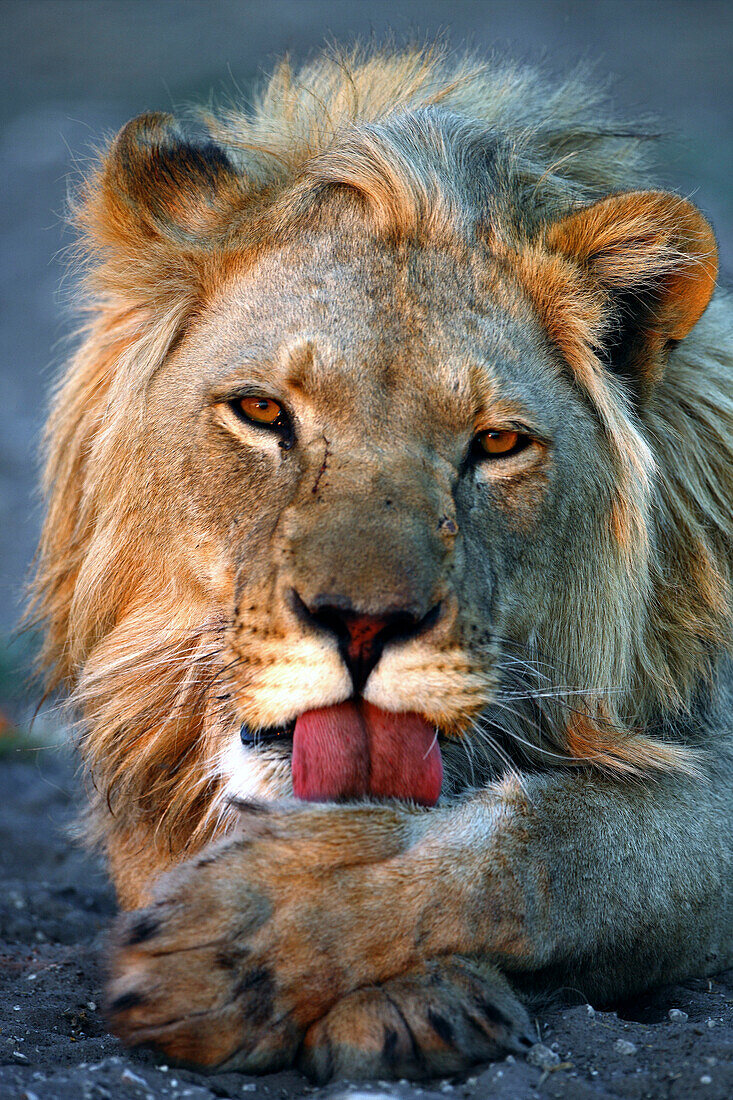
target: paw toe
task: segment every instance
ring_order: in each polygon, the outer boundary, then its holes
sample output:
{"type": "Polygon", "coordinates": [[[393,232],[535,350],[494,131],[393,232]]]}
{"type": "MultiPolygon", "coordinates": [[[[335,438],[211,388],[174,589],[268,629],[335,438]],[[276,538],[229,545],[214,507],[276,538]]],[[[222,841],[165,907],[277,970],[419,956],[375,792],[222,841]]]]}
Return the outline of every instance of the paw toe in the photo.
{"type": "Polygon", "coordinates": [[[417,1075],[416,1050],[408,1026],[384,992],[378,989],[360,990],[337,1004],[326,1017],[312,1026],[306,1034],[300,1054],[300,1068],[316,1083],[322,1084],[333,1078],[366,1079],[388,1075],[394,1077],[417,1075]]]}
{"type": "Polygon", "coordinates": [[[531,1044],[528,1015],[501,975],[491,969],[475,967],[465,960],[455,959],[431,963],[379,987],[360,990],[345,998],[307,1032],[300,1054],[301,1069],[321,1085],[332,1078],[404,1077],[415,1080],[455,1073],[509,1052],[523,1053],[531,1044]]]}

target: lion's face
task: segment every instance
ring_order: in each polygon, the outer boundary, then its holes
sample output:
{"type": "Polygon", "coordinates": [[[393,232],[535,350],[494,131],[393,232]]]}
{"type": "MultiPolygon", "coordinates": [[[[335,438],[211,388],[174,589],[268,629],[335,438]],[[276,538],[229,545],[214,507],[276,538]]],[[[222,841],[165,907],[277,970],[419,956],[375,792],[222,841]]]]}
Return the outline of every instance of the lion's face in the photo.
{"type": "Polygon", "coordinates": [[[711,228],[694,206],[669,193],[634,190],[614,133],[599,176],[592,148],[569,158],[564,130],[506,131],[506,101],[451,77],[437,96],[433,61],[417,72],[408,55],[377,80],[371,62],[349,74],[324,62],[324,99],[288,78],[249,115],[211,124],[211,142],[191,139],[168,116],[145,114],[123,128],[82,190],[77,214],[88,259],[89,328],[58,392],[49,423],[45,482],[49,506],[38,556],[33,613],[46,629],[42,658],[49,688],[68,688],[83,720],[82,752],[96,789],[94,827],[119,836],[120,851],[138,852],[149,833],[166,838],[171,859],[227,829],[227,794],[435,798],[438,774],[433,734],[439,730],[447,797],[529,758],[532,766],[583,764],[625,773],[689,766],[688,754],[656,736],[709,676],[715,649],[729,646],[730,528],[722,487],[731,481],[726,405],[727,368],[712,344],[683,344],[714,293],[717,254],[711,228]],[[402,761],[419,779],[418,789],[395,779],[402,761]],[[484,113],[495,98],[502,119],[484,113]]]}
{"type": "MultiPolygon", "coordinates": [[[[151,385],[148,406],[149,461],[161,486],[176,486],[164,519],[181,533],[189,566],[209,595],[212,616],[224,622],[222,691],[238,720],[252,731],[286,730],[299,715],[357,697],[389,712],[413,712],[447,735],[466,737],[492,697],[504,663],[518,658],[517,645],[544,632],[553,615],[572,616],[575,578],[567,579],[567,555],[588,561],[608,524],[613,476],[593,413],[553,351],[517,281],[501,273],[482,249],[394,248],[354,236],[325,235],[268,255],[223,287],[151,385]],[[268,400],[267,417],[281,411],[274,425],[247,419],[253,396],[268,400]],[[349,655],[348,641],[365,616],[369,642],[349,655]]],[[[252,792],[261,754],[240,744],[237,723],[228,745],[216,747],[233,790],[252,792]]],[[[288,769],[279,769],[276,784],[288,789],[288,769]]]]}

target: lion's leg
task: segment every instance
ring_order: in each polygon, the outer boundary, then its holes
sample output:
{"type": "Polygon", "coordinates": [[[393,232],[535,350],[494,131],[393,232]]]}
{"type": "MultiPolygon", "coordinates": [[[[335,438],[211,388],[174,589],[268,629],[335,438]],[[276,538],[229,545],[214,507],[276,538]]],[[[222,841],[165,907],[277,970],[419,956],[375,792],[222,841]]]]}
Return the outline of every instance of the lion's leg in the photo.
{"type": "Polygon", "coordinates": [[[450,1074],[510,1052],[521,1053],[532,1045],[528,1014],[499,972],[489,965],[451,955],[445,959],[430,961],[382,984],[359,989],[336,1004],[327,1015],[307,1030],[298,1059],[301,1069],[320,1084],[333,1077],[355,1079],[398,1077],[418,1079],[450,1074]]]}
{"type": "Polygon", "coordinates": [[[135,829],[112,828],[105,839],[108,871],[114,885],[119,907],[128,910],[142,907],[150,902],[155,881],[163,874],[172,869],[176,862],[164,838],[157,837],[152,827],[145,828],[141,826],[135,829]]]}
{"type": "MultiPolygon", "coordinates": [[[[650,781],[610,780],[587,775],[554,773],[528,779],[524,792],[513,780],[506,784],[499,804],[495,846],[486,863],[487,896],[503,898],[502,917],[507,918],[505,907],[512,895],[524,908],[514,927],[517,941],[503,944],[490,923],[482,922],[476,938],[493,959],[531,988],[565,985],[581,989],[588,999],[610,1000],[695,974],[713,973],[733,963],[733,901],[731,875],[733,856],[733,777],[722,770],[701,780],[665,777],[650,781]]],[[[475,891],[471,891],[465,902],[475,904],[475,891]]]]}
{"type": "MultiPolygon", "coordinates": [[[[650,784],[606,781],[579,773],[560,772],[501,783],[455,809],[419,812],[396,806],[315,806],[243,815],[241,836],[217,845],[161,882],[154,908],[121,920],[110,1005],[113,1028],[130,1041],[153,1041],[172,1054],[211,1064],[234,1060],[244,1068],[261,1070],[287,1063],[312,1025],[339,1007],[321,1034],[370,1031],[375,1016],[392,1029],[395,1009],[388,996],[352,997],[357,991],[415,973],[415,967],[454,955],[486,960],[531,988],[573,986],[590,999],[608,999],[692,974],[710,973],[733,962],[733,925],[730,902],[732,811],[723,794],[730,782],[661,779],[650,784]]],[[[429,995],[423,979],[412,986],[411,1036],[434,1046],[434,1037],[421,1030],[418,1000],[429,995]]],[[[444,1003],[461,1007],[444,985],[444,1003]]],[[[464,1049],[467,1063],[477,1052],[464,1049]]]]}
{"type": "Polygon", "coordinates": [[[528,989],[556,988],[565,985],[580,989],[588,999],[609,1000],[694,974],[712,973],[733,964],[733,780],[722,771],[701,780],[665,777],[650,781],[611,780],[578,772],[557,772],[526,777],[523,784],[512,778],[456,810],[442,829],[429,830],[412,852],[416,876],[426,882],[418,919],[422,951],[434,957],[449,951],[485,956],[528,989]]]}

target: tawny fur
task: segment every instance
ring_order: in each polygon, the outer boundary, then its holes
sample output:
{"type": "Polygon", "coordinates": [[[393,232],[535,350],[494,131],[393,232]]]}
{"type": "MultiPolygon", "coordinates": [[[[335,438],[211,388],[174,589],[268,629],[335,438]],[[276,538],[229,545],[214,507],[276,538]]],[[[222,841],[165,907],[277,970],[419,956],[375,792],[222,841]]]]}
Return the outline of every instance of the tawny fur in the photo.
{"type": "MultiPolygon", "coordinates": [[[[717,271],[715,240],[705,219],[685,200],[653,190],[646,131],[617,123],[581,77],[554,88],[529,71],[431,50],[327,55],[299,72],[282,63],[250,109],[197,117],[211,140],[190,140],[167,115],[146,115],[125,127],[80,190],[75,209],[85,266],[84,305],[89,317],[78,351],[63,375],[49,418],[44,486],[49,502],[34,581],[32,615],[46,629],[42,659],[49,689],[67,691],[79,715],[81,751],[93,786],[89,836],[106,847],[123,905],[148,899],[151,879],[236,826],[224,764],[240,721],[264,726],[281,719],[288,690],[306,698],[313,670],[324,661],[325,705],[349,696],[333,654],[288,621],[277,587],[225,554],[242,518],[210,504],[229,495],[214,466],[197,482],[180,434],[167,443],[165,397],[183,391],[210,346],[212,363],[247,308],[252,280],[268,278],[279,293],[302,271],[312,286],[354,255],[355,289],[334,281],[324,302],[350,318],[364,300],[379,313],[394,294],[418,349],[423,318],[406,274],[416,255],[434,281],[435,349],[449,332],[452,278],[497,306],[496,340],[536,360],[592,442],[593,484],[576,500],[587,526],[570,545],[559,582],[537,566],[501,622],[510,636],[496,640],[479,610],[479,568],[444,601],[454,619],[376,680],[377,705],[418,709],[403,683],[426,685],[423,713],[446,734],[446,806],[527,763],[552,777],[536,791],[551,828],[553,776],[593,833],[594,808],[611,811],[618,788],[625,839],[637,789],[681,790],[715,770],[717,732],[701,716],[701,699],[713,698],[731,643],[731,548],[733,536],[733,368],[729,303],[719,290],[708,307],[717,271]],[[291,652],[303,675],[284,671],[291,652]],[[375,294],[359,297],[373,278],[375,294]]],[[[397,420],[405,451],[368,450],[373,418],[350,445],[367,466],[379,453],[385,483],[400,485],[406,513],[431,517],[430,547],[450,545],[451,464],[442,453],[422,482],[405,472],[417,443],[397,420]]],[[[537,531],[554,474],[546,465],[488,486],[494,512],[510,547],[537,531]]],[[[301,513],[323,499],[337,531],[339,500],[359,500],[363,482],[315,426],[306,460],[315,475],[301,513]]],[[[325,386],[318,348],[305,336],[276,362],[299,393],[325,386]]],[[[551,853],[550,831],[531,824],[532,801],[522,802],[519,787],[490,788],[518,826],[506,867],[530,834],[551,853]]],[[[477,399],[499,412],[502,387],[476,370],[470,380],[452,378],[455,422],[477,399]]],[[[289,794],[286,759],[262,753],[258,794],[289,794]]],[[[480,941],[434,928],[435,954],[480,950],[480,941]]],[[[272,489],[245,502],[256,520],[288,486],[272,460],[272,489]]],[[[522,930],[509,923],[501,961],[531,954],[522,930]]],[[[313,520],[301,528],[296,514],[291,544],[327,547],[313,520]]],[[[439,385],[413,358],[406,369],[414,393],[439,385]]],[[[367,319],[354,322],[354,361],[374,334],[367,319]]],[[[650,853],[661,851],[666,809],[645,835],[650,853]]],[[[596,988],[606,994],[632,987],[603,973],[596,988]]],[[[467,810],[464,835],[480,846],[480,830],[467,810]]],[[[408,355],[398,338],[385,346],[397,365],[408,355]]],[[[556,966],[549,948],[526,968],[556,966]]],[[[384,1011],[358,1001],[359,1020],[384,1011]]],[[[378,977],[363,970],[364,982],[394,975],[394,959],[378,977]]],[[[519,877],[505,891],[521,909],[519,877]]],[[[216,431],[238,432],[223,412],[216,431]]]]}

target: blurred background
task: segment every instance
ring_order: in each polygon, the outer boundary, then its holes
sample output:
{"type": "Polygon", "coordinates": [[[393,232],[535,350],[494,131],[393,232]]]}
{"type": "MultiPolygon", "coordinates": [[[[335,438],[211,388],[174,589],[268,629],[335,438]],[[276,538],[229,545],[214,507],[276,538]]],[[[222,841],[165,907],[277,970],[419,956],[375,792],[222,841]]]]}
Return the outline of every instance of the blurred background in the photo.
{"type": "Polygon", "coordinates": [[[84,167],[93,148],[135,114],[209,99],[246,98],[250,88],[284,51],[303,60],[326,40],[383,39],[390,30],[398,42],[442,35],[452,46],[504,52],[561,73],[581,60],[594,61],[599,81],[610,81],[613,97],[628,117],[655,115],[668,135],[660,148],[661,182],[689,196],[710,216],[720,238],[723,280],[728,282],[733,260],[733,145],[731,138],[733,4],[728,0],[4,0],[0,5],[0,79],[4,84],[0,113],[0,163],[3,179],[0,218],[0,724],[24,726],[36,701],[25,677],[35,641],[29,634],[14,637],[25,580],[37,537],[41,510],[36,489],[38,446],[51,385],[68,350],[73,323],[73,283],[65,282],[63,248],[71,242],[63,220],[68,181],[84,167]]]}

